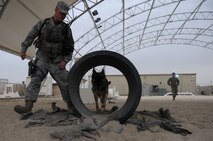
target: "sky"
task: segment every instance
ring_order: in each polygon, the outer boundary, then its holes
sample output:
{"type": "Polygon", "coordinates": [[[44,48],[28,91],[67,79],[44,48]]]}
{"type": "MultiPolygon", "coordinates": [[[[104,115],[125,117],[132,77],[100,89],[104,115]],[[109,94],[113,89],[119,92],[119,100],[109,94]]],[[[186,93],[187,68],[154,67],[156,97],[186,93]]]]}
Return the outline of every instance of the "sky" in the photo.
{"type": "MultiPolygon", "coordinates": [[[[160,45],[139,50],[132,53],[126,55],[127,58],[133,63],[140,74],[169,74],[175,71],[177,74],[186,73],[197,73],[197,85],[213,85],[213,50],[203,48],[199,47],[182,45],[160,45]]],[[[23,60],[18,56],[13,55],[2,51],[0,51],[0,79],[8,79],[10,83],[21,83],[26,80],[26,78],[28,71],[28,66],[27,64],[29,60],[23,60]]],[[[74,28],[73,31],[74,39],[78,38],[79,34],[86,32],[83,29],[85,25],[85,22],[82,22],[82,25],[78,25],[74,23],[74,27],[79,26],[83,28],[74,28]]],[[[213,0],[209,0],[202,8],[205,10],[213,10],[213,0]]],[[[188,6],[183,10],[190,9],[193,5],[198,3],[189,1],[188,6]]],[[[115,3],[108,3],[108,5],[112,4],[119,7],[118,1],[110,1],[115,3]]],[[[104,7],[100,7],[104,11],[109,9],[104,7]]],[[[126,3],[131,5],[130,0],[126,3]]],[[[211,25],[213,21],[209,21],[211,25]]]]}

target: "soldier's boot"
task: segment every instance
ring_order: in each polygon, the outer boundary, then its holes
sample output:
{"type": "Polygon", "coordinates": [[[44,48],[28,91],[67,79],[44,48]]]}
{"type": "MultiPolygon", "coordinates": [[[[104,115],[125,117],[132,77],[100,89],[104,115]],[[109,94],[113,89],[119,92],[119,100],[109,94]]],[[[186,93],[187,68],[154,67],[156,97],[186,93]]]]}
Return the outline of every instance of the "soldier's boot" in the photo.
{"type": "Polygon", "coordinates": [[[173,100],[175,100],[176,95],[173,95],[173,100]]]}
{"type": "Polygon", "coordinates": [[[31,112],[33,107],[33,101],[28,101],[30,100],[26,101],[25,102],[25,106],[17,105],[14,107],[14,111],[20,114],[27,113],[31,112]]]}

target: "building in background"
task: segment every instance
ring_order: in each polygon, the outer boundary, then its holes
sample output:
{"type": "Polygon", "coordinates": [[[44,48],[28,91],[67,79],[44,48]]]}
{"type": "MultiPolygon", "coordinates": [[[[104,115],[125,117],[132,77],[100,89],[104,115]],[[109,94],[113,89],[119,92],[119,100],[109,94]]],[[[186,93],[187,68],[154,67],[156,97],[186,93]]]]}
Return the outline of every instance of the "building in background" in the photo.
{"type": "MultiPolygon", "coordinates": [[[[171,88],[167,85],[167,81],[171,76],[171,74],[142,74],[144,75],[140,75],[140,76],[142,83],[142,95],[145,96],[151,96],[155,95],[157,96],[161,96],[167,93],[167,92],[171,92],[171,88]]],[[[197,94],[196,73],[186,73],[182,74],[176,74],[180,81],[180,84],[178,88],[179,92],[190,92],[194,94],[197,94]]],[[[107,79],[112,82],[109,86],[109,89],[112,89],[121,96],[127,96],[128,94],[128,84],[126,78],[122,75],[106,75],[107,79]]],[[[91,75],[89,75],[87,79],[84,76],[82,83],[87,84],[86,87],[82,87],[83,84],[80,84],[79,88],[80,90],[80,95],[89,95],[93,98],[92,92],[91,90],[92,86],[91,81],[91,75]]],[[[53,84],[53,92],[54,96],[60,95],[57,84],[53,84]]]]}
{"type": "MultiPolygon", "coordinates": [[[[166,94],[166,93],[171,91],[171,87],[167,85],[167,81],[171,76],[171,74],[144,74],[140,76],[142,83],[142,95],[145,96],[151,96],[155,95],[160,96],[166,94]]],[[[126,78],[122,75],[106,75],[107,79],[112,82],[109,86],[109,92],[113,92],[117,95],[123,96],[127,96],[128,94],[128,84],[126,78]]],[[[181,74],[176,74],[180,81],[180,84],[178,88],[179,92],[190,92],[194,94],[197,94],[196,73],[185,73],[181,74]]],[[[53,83],[52,84],[52,79],[49,75],[46,80],[42,85],[42,88],[39,94],[41,96],[61,96],[59,88],[57,84],[53,83]]],[[[87,76],[89,77],[84,77],[79,87],[81,96],[84,101],[89,101],[88,103],[94,99],[93,96],[91,89],[92,86],[91,81],[91,75],[87,76]],[[92,100],[88,100],[89,97],[92,100]]],[[[26,78],[26,85],[24,83],[22,84],[13,84],[13,91],[18,91],[19,94],[22,95],[25,93],[26,86],[28,85],[30,81],[30,78],[26,78]]],[[[4,79],[0,79],[0,89],[2,93],[6,90],[5,89],[6,84],[8,84],[8,80],[4,79]]],[[[208,87],[208,90],[206,87],[205,92],[210,89],[209,93],[208,94],[213,92],[213,90],[208,87]]],[[[113,95],[115,94],[110,94],[113,95]]]]}
{"type": "MultiPolygon", "coordinates": [[[[140,76],[142,83],[142,94],[143,96],[154,95],[163,95],[166,93],[171,91],[170,88],[171,90],[170,86],[167,85],[167,81],[171,76],[171,74],[142,74],[144,75],[140,75],[140,76]]],[[[180,84],[178,88],[179,92],[190,92],[194,94],[196,94],[196,73],[187,73],[183,74],[177,74],[178,79],[179,77],[180,83],[180,84]]],[[[120,95],[127,95],[128,93],[128,86],[126,78],[122,75],[107,75],[107,79],[112,82],[111,83],[109,87],[115,87],[117,91],[118,91],[120,95]]]]}
{"type": "Polygon", "coordinates": [[[210,86],[197,86],[198,92],[198,94],[203,95],[213,95],[213,85],[208,85],[210,86]]]}
{"type": "MultiPolygon", "coordinates": [[[[43,81],[41,84],[41,88],[39,94],[39,96],[52,96],[53,94],[53,90],[52,77],[51,76],[47,76],[43,81]]],[[[30,76],[29,78],[28,76],[26,79],[26,88],[28,86],[31,80],[30,76]]]]}
{"type": "Polygon", "coordinates": [[[3,94],[4,93],[6,84],[8,84],[8,79],[0,79],[0,94],[3,94]]]}
{"type": "Polygon", "coordinates": [[[20,84],[9,83],[8,80],[9,79],[0,79],[0,98],[18,98],[22,96],[24,96],[26,89],[25,83],[23,82],[20,84]]]}

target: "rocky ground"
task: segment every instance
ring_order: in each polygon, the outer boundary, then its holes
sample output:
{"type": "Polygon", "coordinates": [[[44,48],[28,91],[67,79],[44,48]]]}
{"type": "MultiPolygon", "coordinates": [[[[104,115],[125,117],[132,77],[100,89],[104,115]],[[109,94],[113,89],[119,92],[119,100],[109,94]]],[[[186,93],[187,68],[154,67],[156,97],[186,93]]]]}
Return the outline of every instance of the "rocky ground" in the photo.
{"type": "MultiPolygon", "coordinates": [[[[192,132],[193,133],[185,136],[167,131],[163,129],[158,126],[152,127],[148,130],[138,132],[136,125],[130,124],[120,124],[116,121],[111,121],[109,122],[95,133],[93,135],[97,141],[157,141],[200,141],[212,141],[213,135],[213,96],[189,96],[177,97],[176,101],[172,101],[172,97],[142,97],[141,101],[136,111],[157,111],[161,107],[170,111],[172,116],[184,128],[192,132]]],[[[18,104],[23,104],[23,99],[4,100],[0,99],[0,135],[1,133],[0,141],[45,141],[60,140],[58,139],[53,139],[50,134],[63,129],[69,131],[72,129],[71,126],[43,126],[31,127],[25,128],[29,121],[27,120],[20,120],[20,116],[13,111],[13,107],[18,104]]],[[[33,112],[39,109],[43,109],[47,111],[52,111],[51,104],[53,101],[57,103],[57,107],[66,108],[64,102],[59,98],[47,97],[49,98],[39,98],[37,102],[34,106],[33,112]]],[[[120,99],[115,101],[114,105],[118,106],[122,106],[126,99],[120,99]]],[[[88,105],[88,107],[93,108],[93,104],[88,105]]],[[[84,138],[79,138],[83,141],[87,139],[84,138]]],[[[112,103],[107,106],[111,107],[112,103]]]]}

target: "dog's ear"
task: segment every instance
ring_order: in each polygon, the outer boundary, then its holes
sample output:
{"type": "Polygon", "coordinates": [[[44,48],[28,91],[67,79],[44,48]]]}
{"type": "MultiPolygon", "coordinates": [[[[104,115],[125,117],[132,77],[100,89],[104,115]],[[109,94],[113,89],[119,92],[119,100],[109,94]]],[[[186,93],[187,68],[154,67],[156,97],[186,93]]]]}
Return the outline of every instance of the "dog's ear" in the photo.
{"type": "Polygon", "coordinates": [[[108,81],[108,85],[112,84],[111,83],[111,81],[108,81]]]}
{"type": "Polygon", "coordinates": [[[94,67],[93,69],[93,73],[96,73],[96,71],[94,67]]]}
{"type": "Polygon", "coordinates": [[[104,74],[105,74],[105,69],[103,67],[101,73],[104,74]]]}

